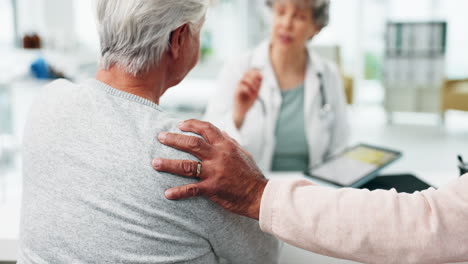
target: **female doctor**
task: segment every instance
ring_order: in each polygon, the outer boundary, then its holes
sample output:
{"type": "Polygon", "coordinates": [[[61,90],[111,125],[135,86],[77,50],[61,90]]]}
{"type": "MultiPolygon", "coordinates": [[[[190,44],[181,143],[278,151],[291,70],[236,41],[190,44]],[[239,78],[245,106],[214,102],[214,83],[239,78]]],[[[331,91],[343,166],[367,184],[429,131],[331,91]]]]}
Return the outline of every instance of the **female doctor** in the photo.
{"type": "Polygon", "coordinates": [[[265,171],[303,171],[320,163],[343,150],[347,144],[348,134],[348,126],[344,93],[340,75],[335,65],[320,57],[307,47],[307,43],[327,25],[329,18],[329,0],[267,0],[267,5],[272,8],[273,20],[271,39],[258,46],[254,51],[225,67],[220,76],[219,89],[208,106],[205,118],[224,130],[250,152],[261,169],[265,171]]]}

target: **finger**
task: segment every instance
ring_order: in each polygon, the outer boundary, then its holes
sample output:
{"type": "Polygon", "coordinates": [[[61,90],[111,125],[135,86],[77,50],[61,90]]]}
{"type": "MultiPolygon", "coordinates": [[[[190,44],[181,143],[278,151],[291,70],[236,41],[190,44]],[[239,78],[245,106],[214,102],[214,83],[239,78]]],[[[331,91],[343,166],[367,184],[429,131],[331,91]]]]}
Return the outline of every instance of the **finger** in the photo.
{"type": "Polygon", "coordinates": [[[260,90],[261,86],[261,81],[260,81],[257,79],[250,79],[245,81],[245,86],[248,86],[251,90],[252,91],[256,93],[260,90]]]}
{"type": "Polygon", "coordinates": [[[238,99],[241,99],[242,101],[249,100],[251,96],[249,91],[247,90],[244,91],[243,89],[242,92],[241,90],[238,96],[238,99]]]}
{"type": "Polygon", "coordinates": [[[259,95],[259,89],[255,89],[253,88],[249,90],[248,96],[249,102],[250,102],[254,103],[253,102],[258,99],[259,95]]]}
{"type": "Polygon", "coordinates": [[[194,197],[203,195],[203,191],[202,186],[198,183],[193,183],[195,184],[191,184],[183,186],[172,188],[165,191],[165,197],[170,200],[176,200],[194,197]]]}
{"type": "Polygon", "coordinates": [[[242,81],[241,82],[241,93],[245,92],[248,96],[249,94],[249,98],[256,97],[256,96],[258,93],[259,88],[260,84],[254,80],[244,80],[242,81]]]}
{"type": "Polygon", "coordinates": [[[260,73],[258,74],[256,79],[261,83],[263,81],[263,77],[260,73]]]}
{"type": "Polygon", "coordinates": [[[258,77],[262,77],[261,71],[258,69],[252,68],[254,69],[249,70],[248,73],[251,76],[258,77]]]}
{"type": "Polygon", "coordinates": [[[201,175],[197,175],[198,162],[189,160],[178,160],[158,159],[154,159],[152,163],[154,169],[160,172],[165,172],[174,174],[187,177],[198,177],[201,175]]]}
{"type": "Polygon", "coordinates": [[[248,81],[250,80],[243,80],[240,82],[241,90],[242,91],[247,91],[253,88],[254,85],[253,84],[248,81]]]}
{"type": "Polygon", "coordinates": [[[220,142],[224,139],[221,132],[217,127],[210,123],[192,119],[193,120],[188,120],[183,122],[179,125],[179,129],[186,132],[192,132],[201,135],[208,143],[213,144],[220,142]]]}
{"type": "Polygon", "coordinates": [[[191,154],[201,160],[211,157],[212,149],[211,145],[201,138],[193,136],[188,136],[179,134],[163,132],[158,135],[158,140],[163,144],[174,148],[191,154]]]}
{"type": "Polygon", "coordinates": [[[262,81],[263,77],[260,72],[256,71],[251,75],[251,77],[252,79],[260,82],[262,81]]]}
{"type": "Polygon", "coordinates": [[[247,71],[243,77],[245,79],[251,79],[256,75],[255,71],[256,72],[255,70],[250,70],[248,71],[247,71]]]}
{"type": "Polygon", "coordinates": [[[246,93],[244,92],[249,92],[250,88],[251,90],[251,85],[246,82],[242,82],[244,83],[241,83],[240,87],[240,91],[242,94],[242,92],[246,93]]]}
{"type": "Polygon", "coordinates": [[[255,79],[261,82],[263,78],[263,77],[260,71],[256,70],[254,70],[253,69],[252,74],[251,76],[255,79]]]}
{"type": "Polygon", "coordinates": [[[257,93],[255,88],[251,87],[249,87],[248,92],[250,98],[254,98],[256,94],[257,93]]]}
{"type": "Polygon", "coordinates": [[[254,82],[253,87],[256,89],[254,90],[259,90],[261,86],[261,82],[257,80],[254,80],[254,82]]]}
{"type": "Polygon", "coordinates": [[[249,85],[250,86],[255,88],[259,86],[260,86],[261,82],[257,77],[258,76],[253,75],[251,76],[250,76],[244,79],[244,81],[248,83],[249,85]]]}

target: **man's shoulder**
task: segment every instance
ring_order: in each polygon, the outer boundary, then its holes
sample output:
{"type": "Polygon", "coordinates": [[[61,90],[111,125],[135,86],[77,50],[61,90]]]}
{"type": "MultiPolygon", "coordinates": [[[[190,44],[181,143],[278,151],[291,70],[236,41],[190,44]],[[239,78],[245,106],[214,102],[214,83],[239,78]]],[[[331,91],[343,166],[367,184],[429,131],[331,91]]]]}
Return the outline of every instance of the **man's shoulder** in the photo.
{"type": "Polygon", "coordinates": [[[57,79],[53,81],[46,85],[46,87],[54,87],[61,86],[59,87],[67,86],[71,87],[78,86],[78,85],[74,83],[69,80],[65,79],[57,79]]]}
{"type": "MultiPolygon", "coordinates": [[[[175,118],[164,112],[158,114],[157,126],[158,126],[157,130],[160,133],[165,132],[179,134],[183,135],[197,137],[201,137],[193,133],[184,132],[179,129],[179,125],[183,120],[175,118]]],[[[161,144],[158,153],[162,155],[161,158],[177,159],[184,160],[192,160],[199,161],[198,159],[190,154],[161,144]]],[[[155,135],[156,137],[159,135],[155,135]]]]}
{"type": "Polygon", "coordinates": [[[32,103],[30,108],[28,122],[29,125],[34,124],[34,125],[43,124],[46,122],[56,122],[57,119],[72,111],[67,111],[70,109],[74,109],[73,106],[79,102],[83,96],[78,85],[64,79],[59,79],[45,85],[38,90],[32,103]]]}
{"type": "Polygon", "coordinates": [[[42,90],[42,93],[60,93],[74,91],[78,91],[79,86],[81,85],[77,84],[65,79],[57,79],[44,86],[42,90]]]}
{"type": "Polygon", "coordinates": [[[65,105],[69,106],[75,102],[79,101],[77,97],[82,97],[85,93],[82,84],[77,84],[65,79],[57,79],[42,87],[39,91],[35,100],[35,105],[46,105],[50,107],[57,105],[61,106],[65,105]]]}

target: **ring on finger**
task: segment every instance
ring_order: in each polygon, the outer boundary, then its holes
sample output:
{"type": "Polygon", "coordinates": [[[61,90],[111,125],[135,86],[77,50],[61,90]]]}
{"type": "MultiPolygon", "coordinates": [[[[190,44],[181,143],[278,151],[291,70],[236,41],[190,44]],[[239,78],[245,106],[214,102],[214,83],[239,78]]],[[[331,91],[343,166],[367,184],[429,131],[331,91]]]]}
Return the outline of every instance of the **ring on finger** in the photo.
{"type": "Polygon", "coordinates": [[[196,170],[196,177],[199,177],[201,173],[202,165],[202,163],[200,162],[198,162],[196,170]]]}

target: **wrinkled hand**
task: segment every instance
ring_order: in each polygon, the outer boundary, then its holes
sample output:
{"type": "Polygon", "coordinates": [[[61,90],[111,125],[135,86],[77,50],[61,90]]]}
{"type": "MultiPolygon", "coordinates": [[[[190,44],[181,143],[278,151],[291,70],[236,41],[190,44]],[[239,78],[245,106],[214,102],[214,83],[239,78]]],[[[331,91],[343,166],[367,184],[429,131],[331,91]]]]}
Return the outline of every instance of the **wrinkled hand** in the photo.
{"type": "MultiPolygon", "coordinates": [[[[259,220],[260,201],[267,181],[249,154],[241,148],[237,142],[209,123],[196,120],[190,120],[183,123],[178,127],[183,131],[200,134],[203,138],[170,133],[161,133],[158,138],[162,144],[190,153],[202,161],[202,167],[199,182],[167,190],[165,194],[167,199],[174,200],[198,196],[204,196],[231,212],[259,220]]],[[[188,177],[196,177],[198,162],[186,160],[176,160],[154,159],[153,166],[156,170],[188,177]]]]}
{"type": "Polygon", "coordinates": [[[260,72],[256,69],[252,69],[247,71],[239,83],[234,96],[234,108],[233,117],[235,125],[239,130],[242,126],[247,113],[258,98],[260,89],[262,82],[262,76],[260,72]]]}

